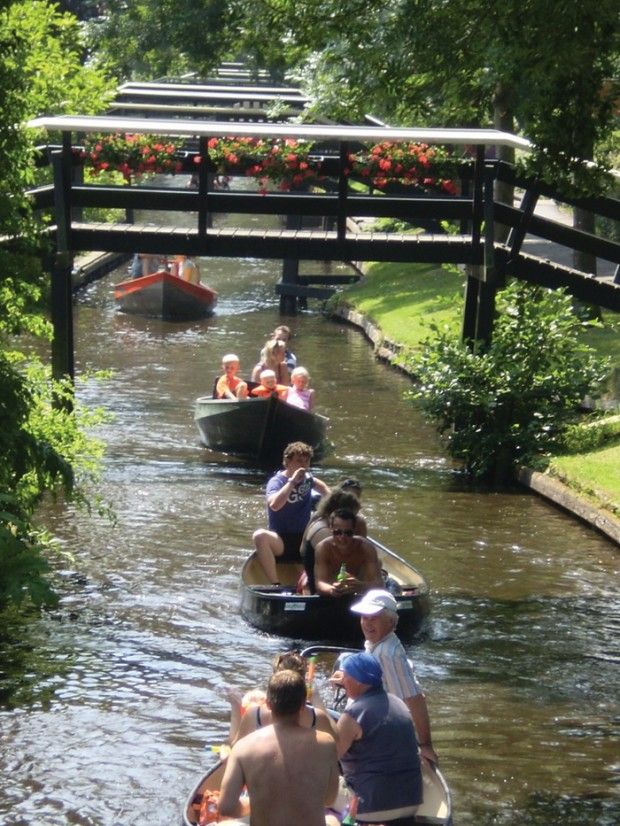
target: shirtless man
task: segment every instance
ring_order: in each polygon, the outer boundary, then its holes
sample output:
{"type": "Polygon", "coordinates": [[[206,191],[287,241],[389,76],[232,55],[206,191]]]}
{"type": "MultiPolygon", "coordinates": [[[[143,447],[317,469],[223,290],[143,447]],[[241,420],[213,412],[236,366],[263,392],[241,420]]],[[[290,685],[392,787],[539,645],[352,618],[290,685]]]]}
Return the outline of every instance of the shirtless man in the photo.
{"type": "Polygon", "coordinates": [[[250,798],[250,826],[290,826],[293,822],[307,826],[335,826],[339,823],[332,815],[325,816],[324,808],[335,801],[338,790],[338,766],[334,738],[324,732],[299,726],[298,718],[307,698],[304,678],[296,672],[284,670],[276,673],[270,679],[267,691],[267,705],[271,711],[273,723],[250,734],[235,744],[228,758],[219,800],[219,815],[226,817],[241,817],[244,812],[239,797],[245,784],[250,798]]]}
{"type": "Polygon", "coordinates": [[[382,587],[383,581],[380,565],[375,547],[368,539],[355,535],[356,515],[352,512],[340,509],[333,512],[329,520],[331,536],[324,539],[317,545],[315,553],[315,583],[316,593],[326,596],[340,597],[346,594],[355,594],[364,592],[369,589],[382,587]],[[344,563],[347,575],[345,579],[339,579],[339,573],[344,563]]]}

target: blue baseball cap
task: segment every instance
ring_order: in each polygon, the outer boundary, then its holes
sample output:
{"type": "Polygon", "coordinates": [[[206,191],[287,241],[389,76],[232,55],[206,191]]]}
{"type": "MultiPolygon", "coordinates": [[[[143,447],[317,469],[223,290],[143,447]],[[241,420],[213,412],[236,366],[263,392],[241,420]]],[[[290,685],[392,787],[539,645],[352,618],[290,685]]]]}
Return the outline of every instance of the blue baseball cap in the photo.
{"type": "Polygon", "coordinates": [[[344,672],[362,684],[374,687],[380,687],[382,684],[382,670],[378,661],[370,654],[366,652],[362,652],[346,657],[342,663],[341,667],[344,672]]]}

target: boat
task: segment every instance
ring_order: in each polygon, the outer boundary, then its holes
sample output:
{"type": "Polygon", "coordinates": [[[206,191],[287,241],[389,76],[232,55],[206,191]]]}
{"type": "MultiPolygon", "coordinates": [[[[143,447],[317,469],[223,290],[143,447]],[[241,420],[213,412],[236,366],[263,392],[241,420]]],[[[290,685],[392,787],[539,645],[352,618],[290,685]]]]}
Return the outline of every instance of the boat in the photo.
{"type": "MultiPolygon", "coordinates": [[[[416,817],[416,822],[428,826],[452,826],[451,805],[450,791],[443,776],[437,767],[422,760],[423,801],[418,810],[416,817]]],[[[227,760],[223,759],[217,762],[200,780],[189,796],[184,806],[182,822],[183,826],[197,826],[200,822],[200,813],[203,806],[205,795],[210,793],[209,800],[215,800],[220,788],[227,760]]],[[[228,820],[224,821],[229,826],[247,826],[249,822],[249,817],[228,820]]]]}
{"type": "Polygon", "coordinates": [[[217,292],[201,284],[192,284],[165,270],[162,270],[148,275],[123,281],[115,285],[114,296],[121,310],[125,312],[160,318],[167,320],[190,320],[202,318],[212,314],[218,298],[217,292]]]}
{"type": "Polygon", "coordinates": [[[195,401],[194,417],[203,444],[213,450],[253,460],[262,465],[276,468],[281,466],[283,451],[290,442],[299,441],[309,444],[315,451],[315,459],[319,459],[324,453],[326,445],[326,431],[328,420],[325,416],[304,410],[286,403],[275,396],[241,400],[215,399],[210,396],[202,396],[195,401]]]}
{"type": "MultiPolygon", "coordinates": [[[[336,598],[295,593],[296,584],[303,567],[301,562],[276,563],[280,585],[276,586],[269,583],[254,551],[244,563],[241,573],[241,614],[251,625],[265,632],[297,639],[311,640],[362,641],[359,616],[350,611],[351,604],[360,598],[354,594],[336,598]]],[[[386,581],[397,602],[399,619],[397,633],[402,638],[409,638],[420,632],[430,608],[429,586],[422,574],[414,567],[376,540],[369,537],[377,549],[381,565],[386,575],[386,581]]]]}

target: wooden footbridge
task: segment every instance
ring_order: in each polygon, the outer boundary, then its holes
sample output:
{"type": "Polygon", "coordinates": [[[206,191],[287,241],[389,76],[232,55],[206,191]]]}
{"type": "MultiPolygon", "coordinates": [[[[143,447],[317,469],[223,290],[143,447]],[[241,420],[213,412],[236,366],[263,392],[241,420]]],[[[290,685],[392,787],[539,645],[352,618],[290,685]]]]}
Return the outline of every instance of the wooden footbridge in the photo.
{"type": "MultiPolygon", "coordinates": [[[[495,294],[509,275],[551,288],[564,288],[583,301],[620,312],[620,243],[537,214],[538,199],[559,199],[559,195],[539,181],[520,179],[512,167],[487,157],[500,145],[527,152],[530,145],[524,138],[490,129],[415,129],[391,128],[371,123],[362,126],[293,124],[285,120],[292,111],[299,112],[306,101],[298,92],[277,87],[223,89],[221,83],[198,89],[184,84],[141,84],[122,87],[109,115],[101,117],[66,116],[37,118],[28,125],[61,136],[61,143],[49,151],[54,170],[54,185],[33,192],[37,208],[54,210],[57,252],[52,277],[52,298],[55,339],[53,360],[55,373],[73,375],[71,273],[75,254],[95,250],[130,254],[136,251],[203,256],[274,258],[286,261],[389,261],[466,264],[467,280],[463,333],[465,338],[489,340],[492,330],[495,294]],[[261,193],[245,189],[220,190],[214,185],[214,166],[209,157],[209,139],[229,136],[312,141],[327,182],[319,191],[261,193]],[[349,155],[359,147],[386,141],[467,147],[471,160],[460,167],[459,195],[431,195],[409,186],[394,193],[371,191],[362,195],[351,186],[349,155]],[[187,189],[186,178],[172,177],[162,185],[108,186],[82,183],[78,148],[86,133],[108,134],[116,132],[181,137],[186,148],[180,157],[184,174],[198,174],[197,189],[187,189]],[[361,231],[360,224],[380,217],[395,218],[423,228],[448,220],[459,230],[454,234],[361,231]],[[84,208],[121,208],[128,218],[120,224],[85,222],[84,208]],[[605,263],[607,275],[575,268],[571,258],[573,251],[605,263]],[[522,194],[518,205],[500,203],[494,195],[497,181],[512,185],[522,194]],[[248,225],[247,216],[284,216],[283,228],[257,230],[248,225]],[[268,121],[268,102],[278,98],[286,114],[284,122],[268,121]],[[137,224],[132,218],[140,209],[162,215],[156,224],[137,224]],[[223,229],[214,218],[224,213],[238,215],[238,226],[223,229]],[[509,228],[506,240],[497,241],[496,224],[509,228]],[[532,239],[548,244],[542,254],[532,239]],[[565,253],[554,261],[550,249],[565,253]]],[[[284,267],[282,280],[276,287],[283,311],[294,312],[299,302],[311,297],[325,298],[334,286],[300,276],[296,266],[284,267]]],[[[578,200],[561,199],[568,207],[586,209],[613,222],[620,220],[620,201],[601,197],[578,200]]]]}

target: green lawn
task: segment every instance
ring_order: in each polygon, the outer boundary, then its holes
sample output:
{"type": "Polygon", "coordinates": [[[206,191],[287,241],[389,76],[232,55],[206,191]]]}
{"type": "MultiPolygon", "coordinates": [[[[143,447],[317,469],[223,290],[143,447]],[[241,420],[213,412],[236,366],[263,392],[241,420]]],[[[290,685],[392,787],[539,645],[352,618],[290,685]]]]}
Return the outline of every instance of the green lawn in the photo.
{"type": "MultiPolygon", "coordinates": [[[[333,305],[350,305],[370,318],[382,331],[385,338],[409,348],[415,348],[432,334],[432,325],[447,326],[459,333],[462,322],[464,275],[454,269],[422,264],[375,263],[370,266],[364,279],[333,299],[333,305]]],[[[574,488],[594,495],[604,506],[613,508],[620,515],[620,444],[613,442],[610,446],[585,453],[554,458],[549,471],[561,477],[574,488]]],[[[609,357],[616,373],[620,376],[620,315],[605,312],[602,327],[585,329],[583,338],[602,357],[609,357]]]]}
{"type": "Polygon", "coordinates": [[[620,517],[620,446],[616,444],[611,446],[588,453],[554,457],[551,462],[549,470],[551,474],[579,492],[585,495],[599,505],[603,504],[608,509],[620,517]]]}

